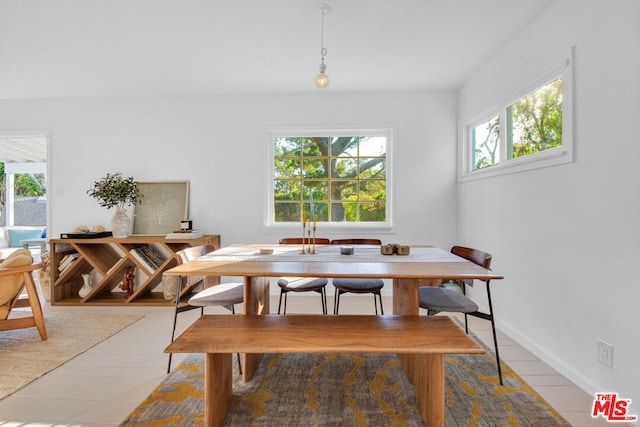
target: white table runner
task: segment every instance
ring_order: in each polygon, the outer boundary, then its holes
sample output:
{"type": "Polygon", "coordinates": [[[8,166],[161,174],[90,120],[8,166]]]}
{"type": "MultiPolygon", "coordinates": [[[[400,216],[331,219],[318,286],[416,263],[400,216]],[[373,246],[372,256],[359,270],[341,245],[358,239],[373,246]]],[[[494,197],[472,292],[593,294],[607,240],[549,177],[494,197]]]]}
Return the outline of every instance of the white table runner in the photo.
{"type": "Polygon", "coordinates": [[[317,254],[300,254],[302,245],[292,245],[280,246],[276,245],[252,246],[238,246],[225,247],[196,259],[196,261],[227,262],[253,261],[258,262],[367,262],[375,263],[380,262],[464,262],[465,260],[442,249],[430,247],[411,247],[410,254],[406,256],[392,255],[381,255],[380,246],[364,245],[353,245],[354,255],[340,255],[340,245],[323,245],[315,247],[317,254]],[[273,249],[273,254],[260,254],[261,248],[273,249]]]}

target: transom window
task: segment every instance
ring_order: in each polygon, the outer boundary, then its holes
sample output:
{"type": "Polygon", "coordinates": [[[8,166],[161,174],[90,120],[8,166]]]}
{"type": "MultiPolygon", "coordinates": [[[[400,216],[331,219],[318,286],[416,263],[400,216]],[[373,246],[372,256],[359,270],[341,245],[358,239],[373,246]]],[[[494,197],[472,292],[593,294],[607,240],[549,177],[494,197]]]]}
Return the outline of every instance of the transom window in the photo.
{"type": "Polygon", "coordinates": [[[572,137],[571,133],[572,113],[572,79],[571,60],[567,59],[565,65],[520,92],[521,94],[499,105],[478,119],[464,126],[462,133],[463,137],[460,173],[460,180],[489,176],[564,163],[572,161],[572,137]]]}
{"type": "Polygon", "coordinates": [[[336,224],[340,223],[353,224],[363,223],[385,225],[389,223],[388,170],[388,151],[390,140],[390,132],[372,132],[362,131],[355,133],[334,133],[315,134],[279,133],[272,136],[273,154],[273,181],[270,215],[272,224],[300,222],[304,214],[311,221],[336,224]]]}

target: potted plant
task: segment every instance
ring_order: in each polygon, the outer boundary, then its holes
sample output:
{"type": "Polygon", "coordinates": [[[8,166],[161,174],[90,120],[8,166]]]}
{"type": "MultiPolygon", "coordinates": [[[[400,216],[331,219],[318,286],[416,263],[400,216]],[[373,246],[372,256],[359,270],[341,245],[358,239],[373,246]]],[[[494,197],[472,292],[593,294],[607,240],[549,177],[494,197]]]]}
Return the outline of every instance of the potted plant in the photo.
{"type": "Polygon", "coordinates": [[[116,211],[112,219],[112,229],[113,237],[118,238],[124,238],[129,236],[130,232],[130,219],[126,212],[125,207],[141,202],[143,196],[136,181],[131,177],[125,178],[119,172],[114,174],[108,174],[100,180],[95,182],[92,187],[86,192],[92,197],[96,198],[101,206],[109,209],[116,206],[116,211]]]}

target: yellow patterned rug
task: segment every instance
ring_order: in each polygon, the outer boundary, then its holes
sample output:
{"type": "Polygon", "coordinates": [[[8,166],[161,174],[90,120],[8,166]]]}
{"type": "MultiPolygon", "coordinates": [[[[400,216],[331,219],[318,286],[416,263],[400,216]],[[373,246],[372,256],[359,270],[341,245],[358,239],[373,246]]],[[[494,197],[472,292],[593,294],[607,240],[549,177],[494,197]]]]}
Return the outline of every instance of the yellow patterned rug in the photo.
{"type": "MultiPolygon", "coordinates": [[[[333,354],[274,354],[266,356],[252,381],[243,384],[234,371],[234,396],[231,408],[224,422],[224,426],[271,426],[275,427],[326,426],[425,426],[416,408],[414,389],[406,377],[397,358],[393,355],[333,354]]],[[[446,426],[565,426],[570,425],[509,367],[503,364],[504,386],[499,385],[493,355],[489,352],[485,355],[458,355],[446,357],[446,426]]],[[[122,423],[120,427],[149,426],[203,426],[203,355],[192,354],[157,387],[122,423]]],[[[234,369],[238,368],[234,356],[234,369]]]]}

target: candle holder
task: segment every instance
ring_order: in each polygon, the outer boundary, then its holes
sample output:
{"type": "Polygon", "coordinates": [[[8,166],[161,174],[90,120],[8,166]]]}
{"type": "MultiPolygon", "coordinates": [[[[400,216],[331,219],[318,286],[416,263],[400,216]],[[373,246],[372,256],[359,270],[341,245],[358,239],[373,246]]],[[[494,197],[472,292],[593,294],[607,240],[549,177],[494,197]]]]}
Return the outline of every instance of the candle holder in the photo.
{"type": "Polygon", "coordinates": [[[307,242],[308,248],[307,254],[312,254],[313,253],[311,247],[311,235],[312,231],[311,229],[311,225],[309,224],[307,232],[308,234],[308,238],[307,242]]]}
{"type": "Polygon", "coordinates": [[[303,221],[302,226],[303,230],[302,237],[302,248],[300,252],[301,256],[302,255],[306,254],[305,248],[305,244],[306,226],[307,226],[306,222],[303,221]]]}
{"type": "Polygon", "coordinates": [[[316,237],[316,227],[314,223],[313,230],[312,245],[311,254],[315,254],[317,253],[315,249],[316,237]]]}

